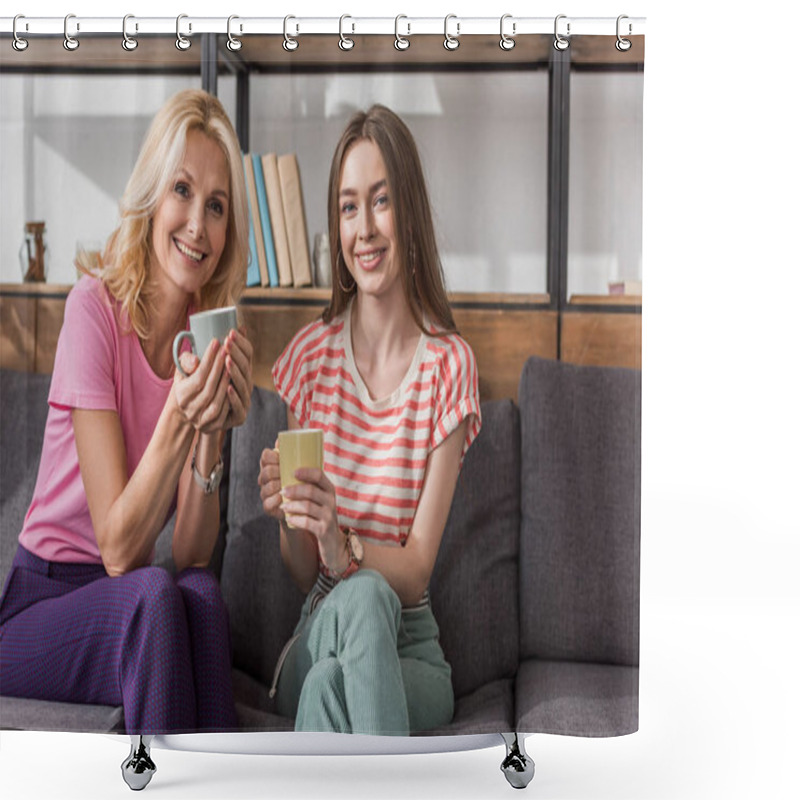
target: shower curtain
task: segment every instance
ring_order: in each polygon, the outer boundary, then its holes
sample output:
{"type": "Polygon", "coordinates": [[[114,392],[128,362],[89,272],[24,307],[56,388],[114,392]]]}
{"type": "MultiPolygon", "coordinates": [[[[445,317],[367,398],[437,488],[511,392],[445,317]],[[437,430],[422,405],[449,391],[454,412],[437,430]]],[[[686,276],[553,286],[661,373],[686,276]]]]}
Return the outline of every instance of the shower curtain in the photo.
{"type": "MultiPolygon", "coordinates": [[[[117,205],[151,117],[179,89],[202,86],[220,97],[239,133],[244,160],[254,162],[250,270],[240,311],[257,341],[256,392],[250,420],[230,438],[219,547],[213,563],[230,616],[235,688],[242,731],[292,731],[292,721],[279,716],[269,691],[279,656],[296,623],[303,599],[280,562],[276,534],[261,511],[256,485],[241,478],[285,422],[271,382],[271,364],[296,330],[323,310],[329,293],[331,257],[326,251],[328,168],[337,138],[353,111],[381,102],[402,117],[417,142],[431,198],[443,269],[458,328],[477,355],[484,428],[465,459],[429,591],[443,650],[451,666],[456,709],[452,722],[424,735],[469,735],[507,732],[607,736],[631,733],[638,729],[639,531],[642,269],[641,261],[642,121],[644,38],[626,18],[609,21],[602,32],[581,33],[581,21],[555,18],[546,34],[509,16],[494,21],[495,33],[472,32],[470,19],[438,19],[439,34],[394,16],[375,34],[347,15],[337,20],[338,33],[310,34],[303,20],[288,16],[280,33],[250,33],[233,18],[213,38],[178,17],[174,33],[147,38],[130,18],[121,33],[85,37],[66,19],[64,36],[30,39],[24,51],[3,38],[0,80],[3,173],[2,253],[3,483],[2,577],[4,581],[39,460],[33,454],[43,409],[30,407],[25,419],[10,419],[7,404],[12,385],[23,394],[50,372],[66,294],[77,278],[72,258],[78,250],[98,250],[115,225],[117,205]],[[301,183],[294,211],[303,221],[293,277],[280,272],[279,239],[267,178],[257,178],[270,156],[295,158],[301,183]],[[45,283],[24,283],[20,258],[26,222],[45,221],[45,283]],[[12,485],[4,480],[22,451],[28,472],[12,485]],[[24,449],[6,447],[22,425],[24,449]]],[[[104,708],[89,720],[3,697],[4,718],[58,730],[122,730],[118,710],[104,708]]],[[[169,524],[156,550],[156,561],[169,569],[169,524]]]]}

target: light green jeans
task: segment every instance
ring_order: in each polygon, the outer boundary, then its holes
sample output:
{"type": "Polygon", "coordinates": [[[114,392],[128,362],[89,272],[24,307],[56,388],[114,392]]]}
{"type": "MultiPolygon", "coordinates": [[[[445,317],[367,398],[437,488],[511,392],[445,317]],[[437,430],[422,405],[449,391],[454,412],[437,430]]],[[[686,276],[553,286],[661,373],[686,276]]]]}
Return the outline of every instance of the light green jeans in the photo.
{"type": "Polygon", "coordinates": [[[282,715],[296,718],[296,730],[386,735],[407,735],[412,731],[427,730],[450,723],[454,707],[451,672],[438,641],[438,627],[429,606],[422,609],[403,611],[398,597],[380,573],[364,569],[336,585],[322,601],[314,604],[315,589],[306,599],[295,634],[298,638],[288,651],[280,673],[277,689],[277,709],[282,715]]]}

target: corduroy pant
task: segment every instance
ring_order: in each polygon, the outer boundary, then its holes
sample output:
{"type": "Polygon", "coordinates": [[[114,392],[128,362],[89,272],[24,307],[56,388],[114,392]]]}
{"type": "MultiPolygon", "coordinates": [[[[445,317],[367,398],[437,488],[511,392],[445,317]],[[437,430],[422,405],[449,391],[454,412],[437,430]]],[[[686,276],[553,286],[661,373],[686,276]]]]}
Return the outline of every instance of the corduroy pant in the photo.
{"type": "Polygon", "coordinates": [[[49,563],[19,546],[0,601],[0,691],[3,695],[69,702],[123,705],[126,732],[148,734],[225,730],[237,727],[232,688],[230,642],[227,615],[216,578],[206,569],[187,569],[174,577],[160,567],[144,567],[119,577],[109,578],[101,565],[49,563]]]}
{"type": "Polygon", "coordinates": [[[280,672],[277,695],[278,710],[283,715],[296,717],[296,730],[386,735],[407,735],[412,731],[428,730],[450,723],[454,707],[451,672],[438,641],[438,627],[429,606],[416,610],[403,611],[398,597],[381,574],[371,570],[360,570],[351,577],[337,584],[322,602],[316,602],[314,589],[307,597],[295,634],[299,636],[289,650],[280,672]]]}

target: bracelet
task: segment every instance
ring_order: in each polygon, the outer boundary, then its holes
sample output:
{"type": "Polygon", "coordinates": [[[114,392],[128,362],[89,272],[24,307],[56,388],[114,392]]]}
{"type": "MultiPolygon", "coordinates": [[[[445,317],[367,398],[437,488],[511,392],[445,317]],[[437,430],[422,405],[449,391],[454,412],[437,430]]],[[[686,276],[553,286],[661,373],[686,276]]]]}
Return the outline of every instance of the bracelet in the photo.
{"type": "Polygon", "coordinates": [[[346,579],[356,572],[360,567],[364,557],[364,553],[363,546],[359,538],[349,527],[346,526],[341,529],[346,538],[346,548],[349,554],[349,561],[348,565],[344,571],[340,573],[330,570],[339,580],[346,579]]]}

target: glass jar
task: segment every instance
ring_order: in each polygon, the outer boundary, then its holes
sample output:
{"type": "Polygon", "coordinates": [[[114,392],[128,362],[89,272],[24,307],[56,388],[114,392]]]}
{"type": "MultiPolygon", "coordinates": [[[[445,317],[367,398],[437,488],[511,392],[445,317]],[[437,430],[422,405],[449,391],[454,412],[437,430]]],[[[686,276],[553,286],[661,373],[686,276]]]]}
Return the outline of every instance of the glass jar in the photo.
{"type": "Polygon", "coordinates": [[[40,221],[25,222],[25,236],[19,252],[19,257],[24,282],[45,282],[47,274],[47,248],[45,236],[45,223],[40,221]]]}

